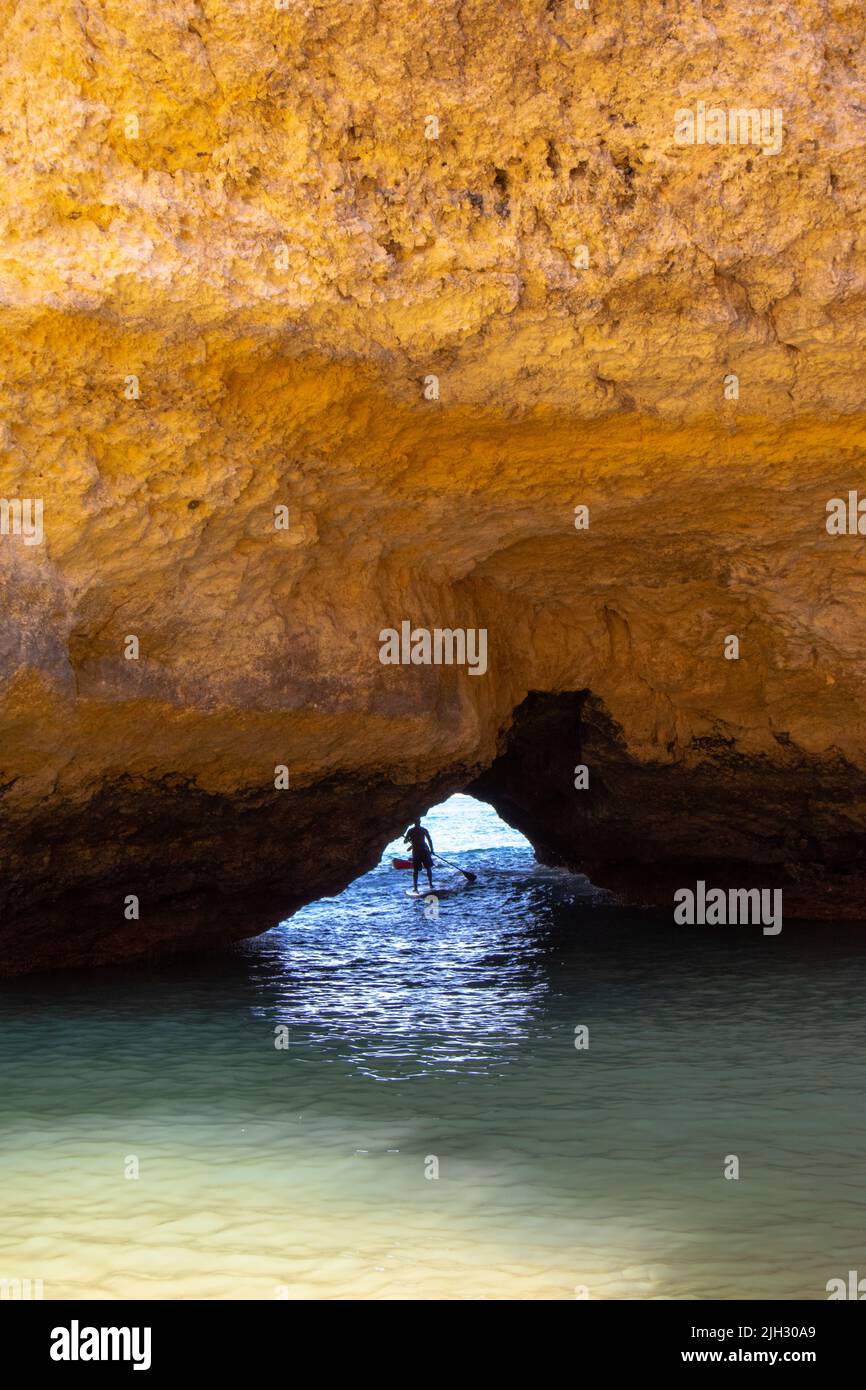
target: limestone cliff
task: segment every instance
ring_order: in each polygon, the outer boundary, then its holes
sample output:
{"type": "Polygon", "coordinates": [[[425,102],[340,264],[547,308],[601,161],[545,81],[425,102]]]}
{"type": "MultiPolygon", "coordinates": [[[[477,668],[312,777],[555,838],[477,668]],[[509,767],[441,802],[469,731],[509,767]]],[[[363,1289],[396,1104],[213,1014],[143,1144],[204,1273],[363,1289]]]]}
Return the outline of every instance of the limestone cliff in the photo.
{"type": "Polygon", "coordinates": [[[7,502],[1,539],[0,970],[86,962],[253,933],[367,868],[410,812],[473,782],[551,856],[638,900],[670,903],[670,882],[695,871],[785,884],[788,912],[866,916],[866,604],[866,536],[827,532],[827,500],[864,488],[864,40],[866,17],[856,0],[640,5],[569,1],[221,0],[43,5],[3,0],[0,496],[7,502]],[[487,629],[489,669],[381,664],[379,633],[406,620],[419,627],[487,629]],[[43,505],[42,540],[15,527],[36,499],[43,505]],[[713,112],[743,112],[717,140],[713,112]],[[589,794],[574,789],[577,762],[590,766],[589,794]],[[682,140],[682,111],[694,115],[693,143],[682,140]],[[140,898],[140,919],[124,918],[126,896],[140,898]]]}

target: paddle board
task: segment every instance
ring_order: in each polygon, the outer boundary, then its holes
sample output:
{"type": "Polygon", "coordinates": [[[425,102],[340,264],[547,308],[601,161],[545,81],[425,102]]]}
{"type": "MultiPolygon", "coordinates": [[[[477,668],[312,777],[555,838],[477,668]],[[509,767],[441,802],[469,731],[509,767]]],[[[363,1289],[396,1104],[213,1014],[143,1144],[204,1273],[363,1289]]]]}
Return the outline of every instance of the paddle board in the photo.
{"type": "Polygon", "coordinates": [[[459,891],[459,885],[451,888],[435,888],[431,891],[429,887],[422,891],[420,890],[406,889],[406,896],[414,898],[426,898],[430,896],[434,896],[438,898],[447,897],[459,891]]]}

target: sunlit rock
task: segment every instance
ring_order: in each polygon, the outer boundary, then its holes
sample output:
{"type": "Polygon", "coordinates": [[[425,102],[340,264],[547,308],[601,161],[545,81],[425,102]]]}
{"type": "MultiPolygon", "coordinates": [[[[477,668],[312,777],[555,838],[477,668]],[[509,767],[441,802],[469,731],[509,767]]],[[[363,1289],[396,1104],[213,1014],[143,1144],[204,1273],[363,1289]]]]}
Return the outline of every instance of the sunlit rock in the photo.
{"type": "Polygon", "coordinates": [[[6,14],[0,442],[2,902],[0,969],[88,962],[253,933],[368,867],[407,815],[516,755],[525,774],[516,796],[509,761],[486,775],[494,805],[510,796],[520,827],[544,851],[637,901],[662,903],[696,866],[784,887],[791,912],[864,915],[866,539],[848,525],[828,529],[828,503],[863,489],[863,13],[860,5],[716,7],[434,5],[185,3],[45,9],[23,0],[6,14]],[[413,629],[486,633],[486,667],[380,662],[380,632],[413,629]],[[529,694],[585,696],[574,743],[514,749],[507,730],[529,694]]]}

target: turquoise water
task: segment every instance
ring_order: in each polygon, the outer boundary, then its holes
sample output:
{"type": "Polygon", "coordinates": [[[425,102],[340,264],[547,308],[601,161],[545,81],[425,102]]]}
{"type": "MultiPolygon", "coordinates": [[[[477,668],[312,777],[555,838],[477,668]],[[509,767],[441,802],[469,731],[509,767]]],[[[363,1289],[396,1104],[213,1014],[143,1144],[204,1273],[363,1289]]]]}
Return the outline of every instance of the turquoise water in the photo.
{"type": "Polygon", "coordinates": [[[225,953],[167,965],[51,975],[0,984],[4,1044],[0,1058],[0,1278],[42,1279],[45,1297],[262,1298],[576,1298],[824,1298],[827,1279],[866,1268],[866,1117],[862,1003],[866,974],[866,935],[861,927],[786,926],[778,939],[753,928],[675,928],[670,916],[613,909],[584,879],[537,866],[528,845],[478,802],[456,796],[428,818],[437,847],[480,875],[478,884],[431,903],[404,897],[411,877],[390,868],[391,845],[380,866],[339,896],[310,906],[268,934],[225,953]],[[739,1158],[739,1180],[722,1177],[727,1155],[739,1158]],[[574,1048],[579,1026],[589,1029],[588,1049],[574,1048]]]}

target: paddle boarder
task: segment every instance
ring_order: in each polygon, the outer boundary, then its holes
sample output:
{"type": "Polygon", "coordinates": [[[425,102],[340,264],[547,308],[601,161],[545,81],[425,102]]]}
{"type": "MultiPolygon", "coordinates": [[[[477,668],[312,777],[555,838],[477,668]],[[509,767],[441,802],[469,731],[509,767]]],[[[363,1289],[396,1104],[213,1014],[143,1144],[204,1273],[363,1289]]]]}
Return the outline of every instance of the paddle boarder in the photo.
{"type": "Polygon", "coordinates": [[[411,845],[414,892],[418,893],[418,875],[421,868],[425,868],[431,892],[433,890],[432,873],[432,855],[434,851],[433,843],[428,830],[421,825],[420,818],[416,818],[413,824],[408,828],[403,837],[405,842],[411,845]]]}

